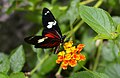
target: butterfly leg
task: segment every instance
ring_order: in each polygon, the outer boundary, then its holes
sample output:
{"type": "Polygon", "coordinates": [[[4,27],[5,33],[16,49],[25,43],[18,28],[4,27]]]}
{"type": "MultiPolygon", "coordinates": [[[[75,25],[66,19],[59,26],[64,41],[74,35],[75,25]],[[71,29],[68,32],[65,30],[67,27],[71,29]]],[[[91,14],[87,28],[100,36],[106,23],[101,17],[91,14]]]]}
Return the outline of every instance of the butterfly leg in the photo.
{"type": "Polygon", "coordinates": [[[54,54],[57,54],[60,46],[56,46],[58,47],[55,47],[54,54]]]}

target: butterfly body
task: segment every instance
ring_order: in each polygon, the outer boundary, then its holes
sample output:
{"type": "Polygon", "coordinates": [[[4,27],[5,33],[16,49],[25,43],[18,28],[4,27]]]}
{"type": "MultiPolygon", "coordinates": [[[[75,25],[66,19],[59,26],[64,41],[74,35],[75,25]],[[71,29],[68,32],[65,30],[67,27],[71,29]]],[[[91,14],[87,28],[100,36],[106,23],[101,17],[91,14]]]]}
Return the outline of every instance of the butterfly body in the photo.
{"type": "Polygon", "coordinates": [[[28,43],[36,46],[34,47],[37,48],[51,48],[55,47],[55,53],[57,53],[58,48],[60,44],[60,43],[64,43],[64,40],[66,36],[62,36],[62,34],[59,27],[57,22],[53,15],[50,11],[51,10],[49,10],[46,8],[44,8],[42,14],[42,21],[44,28],[43,33],[42,31],[42,36],[30,36],[25,38],[24,40],[28,43]]]}

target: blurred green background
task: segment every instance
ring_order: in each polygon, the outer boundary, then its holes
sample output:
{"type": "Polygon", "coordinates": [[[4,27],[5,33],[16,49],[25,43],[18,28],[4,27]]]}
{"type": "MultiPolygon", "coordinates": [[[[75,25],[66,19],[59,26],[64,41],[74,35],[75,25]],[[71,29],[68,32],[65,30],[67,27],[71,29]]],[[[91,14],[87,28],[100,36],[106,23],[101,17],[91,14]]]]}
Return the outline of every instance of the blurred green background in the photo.
{"type": "MultiPolygon", "coordinates": [[[[66,36],[71,35],[65,40],[73,40],[75,45],[79,43],[82,43],[86,45],[83,51],[84,55],[85,54],[87,58],[88,59],[84,62],[79,63],[81,64],[88,68],[92,70],[94,66],[94,62],[96,58],[97,52],[99,48],[95,45],[97,41],[93,40],[97,33],[90,28],[86,23],[83,23],[73,34],[69,33],[69,31],[73,29],[81,20],[78,9],[80,5],[81,4],[89,6],[93,6],[99,1],[103,3],[98,7],[103,9],[106,11],[111,15],[113,19],[116,24],[120,24],[120,0],[4,0],[0,0],[0,53],[4,53],[7,57],[9,57],[14,53],[13,51],[17,50],[18,54],[16,53],[17,56],[19,56],[19,51],[25,50],[24,51],[23,55],[21,52],[21,56],[22,56],[24,61],[21,64],[20,70],[18,71],[24,72],[28,72],[32,70],[36,65],[40,59],[44,58],[45,53],[44,53],[42,49],[36,49],[32,46],[24,42],[24,38],[27,36],[34,35],[41,35],[43,28],[42,21],[41,16],[42,18],[42,10],[44,7],[49,8],[57,20],[60,28],[63,34],[68,35],[66,36]]],[[[98,66],[95,70],[99,72],[105,73],[111,77],[109,78],[120,78],[120,67],[119,62],[120,64],[120,58],[117,53],[118,53],[118,49],[111,40],[105,40],[103,41],[101,51],[100,58],[98,66]],[[117,58],[119,58],[118,62],[118,63],[116,63],[115,63],[117,58]]],[[[35,73],[30,77],[35,78],[53,78],[55,77],[55,73],[58,71],[59,65],[56,64],[55,61],[58,57],[54,54],[53,54],[48,57],[47,61],[45,61],[40,69],[38,69],[36,73],[35,73]],[[45,68],[48,66],[47,70],[45,68]]],[[[62,71],[61,74],[65,77],[69,77],[73,78],[70,76],[75,72],[84,70],[81,66],[77,66],[74,68],[68,68],[68,70],[62,71]]],[[[6,73],[10,72],[8,73],[14,72],[14,69],[9,70],[5,70],[6,73]]],[[[54,50],[48,49],[44,51],[47,51],[51,53],[54,50]]],[[[8,65],[8,69],[10,68],[8,65]]],[[[2,56],[0,58],[2,58],[3,54],[2,56]]]]}

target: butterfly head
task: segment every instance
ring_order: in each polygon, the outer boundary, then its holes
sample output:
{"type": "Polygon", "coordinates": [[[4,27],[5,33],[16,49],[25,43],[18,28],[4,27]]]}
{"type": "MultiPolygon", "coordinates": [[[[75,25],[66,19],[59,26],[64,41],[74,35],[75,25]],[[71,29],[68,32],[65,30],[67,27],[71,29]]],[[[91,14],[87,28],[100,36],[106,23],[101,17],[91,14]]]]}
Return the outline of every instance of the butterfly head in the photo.
{"type": "Polygon", "coordinates": [[[62,43],[64,43],[64,40],[66,36],[65,34],[63,37],[62,35],[61,42],[62,43]]]}

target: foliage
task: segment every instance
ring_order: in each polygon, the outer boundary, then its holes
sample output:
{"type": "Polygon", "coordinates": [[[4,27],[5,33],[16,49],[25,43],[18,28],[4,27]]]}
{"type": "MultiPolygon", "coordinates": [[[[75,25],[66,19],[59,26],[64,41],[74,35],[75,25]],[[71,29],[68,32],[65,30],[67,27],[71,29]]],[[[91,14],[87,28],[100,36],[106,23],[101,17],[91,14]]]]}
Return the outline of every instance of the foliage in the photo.
{"type": "MultiPolygon", "coordinates": [[[[53,77],[59,78],[63,77],[72,78],[120,78],[119,72],[120,68],[120,18],[118,13],[120,13],[118,8],[120,3],[116,0],[96,0],[98,1],[92,0],[68,0],[64,1],[52,0],[20,0],[10,0],[7,2],[11,5],[7,8],[3,8],[5,9],[5,14],[11,15],[17,12],[24,13],[23,18],[24,16],[24,20],[26,20],[35,24],[39,25],[39,27],[37,27],[39,31],[36,31],[36,27],[35,29],[32,30],[39,33],[35,33],[38,35],[41,35],[42,30],[43,30],[41,17],[42,9],[45,7],[49,8],[56,18],[58,20],[59,26],[63,34],[67,36],[65,40],[67,41],[72,40],[75,44],[73,45],[77,45],[80,43],[85,44],[85,48],[81,52],[86,55],[86,60],[81,62],[81,60],[74,68],[68,67],[66,71],[61,69],[60,65],[56,64],[57,56],[57,54],[53,54],[53,50],[51,49],[40,49],[42,48],[37,49],[25,43],[22,44],[18,47],[12,50],[10,54],[6,54],[2,52],[0,54],[0,78],[55,78],[53,77]],[[107,8],[102,8],[102,7],[106,7],[107,8]]],[[[63,49],[63,46],[61,44],[60,51],[64,50],[63,49]]],[[[30,34],[35,32],[31,31],[30,30],[30,34]]]]}

